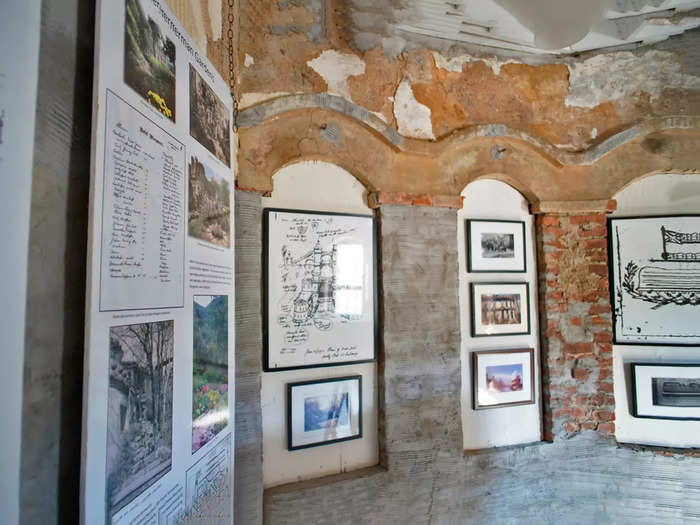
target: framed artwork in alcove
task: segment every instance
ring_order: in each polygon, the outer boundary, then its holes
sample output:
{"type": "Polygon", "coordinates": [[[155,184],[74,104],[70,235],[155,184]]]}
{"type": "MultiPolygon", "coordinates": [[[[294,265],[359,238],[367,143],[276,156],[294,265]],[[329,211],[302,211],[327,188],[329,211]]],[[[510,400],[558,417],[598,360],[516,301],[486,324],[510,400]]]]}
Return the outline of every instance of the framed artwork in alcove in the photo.
{"type": "Polygon", "coordinates": [[[700,364],[631,363],[633,403],[633,417],[642,418],[689,420],[700,420],[700,364]]]}
{"type": "Polygon", "coordinates": [[[522,273],[526,271],[526,255],[525,222],[520,221],[473,219],[467,219],[466,224],[467,250],[467,271],[471,273],[522,273]]]}
{"type": "Polygon", "coordinates": [[[478,410],[490,408],[531,404],[535,403],[534,370],[534,349],[524,349],[479,351],[472,352],[472,369],[473,409],[478,410]]]}
{"type": "Polygon", "coordinates": [[[529,312],[529,284],[525,282],[513,283],[482,282],[470,284],[471,326],[471,337],[481,337],[530,334],[531,328],[529,312]]]}
{"type": "Polygon", "coordinates": [[[627,344],[687,346],[700,346],[700,215],[608,218],[609,264],[613,318],[614,344],[627,344]]]}
{"type": "Polygon", "coordinates": [[[264,286],[263,323],[264,369],[268,372],[312,367],[342,365],[375,361],[378,332],[376,246],[375,220],[373,216],[270,208],[263,211],[263,264],[264,286]]]}
{"type": "Polygon", "coordinates": [[[335,378],[291,383],[287,385],[287,420],[288,450],[295,450],[362,438],[362,377],[357,375],[335,378]]]}

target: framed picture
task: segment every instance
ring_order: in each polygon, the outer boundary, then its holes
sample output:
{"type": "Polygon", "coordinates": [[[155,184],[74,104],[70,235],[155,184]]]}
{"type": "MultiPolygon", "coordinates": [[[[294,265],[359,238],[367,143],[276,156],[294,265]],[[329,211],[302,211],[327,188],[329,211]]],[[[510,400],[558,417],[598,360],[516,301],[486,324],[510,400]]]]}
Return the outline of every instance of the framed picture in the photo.
{"type": "Polygon", "coordinates": [[[700,420],[700,364],[667,364],[631,363],[633,390],[633,416],[643,418],[691,420],[700,420]]]}
{"type": "Polygon", "coordinates": [[[466,225],[468,257],[467,256],[468,272],[473,273],[495,273],[526,272],[525,227],[525,221],[519,221],[468,219],[466,225]]]}
{"type": "Polygon", "coordinates": [[[376,248],[375,221],[373,216],[277,209],[266,209],[263,216],[264,238],[263,260],[265,288],[264,299],[264,371],[276,371],[312,367],[375,361],[378,332],[376,248]]]}
{"type": "Polygon", "coordinates": [[[472,351],[472,370],[473,404],[474,410],[518,405],[531,404],[535,403],[534,370],[534,349],[515,349],[510,350],[472,351]]]}
{"type": "Polygon", "coordinates": [[[700,346],[700,227],[700,215],[612,218],[608,219],[611,295],[613,310],[614,344],[689,345],[700,346]]]}
{"type": "Polygon", "coordinates": [[[287,384],[287,416],[288,450],[294,450],[362,438],[362,378],[358,375],[293,383],[287,384]]]}
{"type": "Polygon", "coordinates": [[[471,283],[471,337],[476,337],[530,334],[529,284],[525,282],[520,283],[471,283]]]}

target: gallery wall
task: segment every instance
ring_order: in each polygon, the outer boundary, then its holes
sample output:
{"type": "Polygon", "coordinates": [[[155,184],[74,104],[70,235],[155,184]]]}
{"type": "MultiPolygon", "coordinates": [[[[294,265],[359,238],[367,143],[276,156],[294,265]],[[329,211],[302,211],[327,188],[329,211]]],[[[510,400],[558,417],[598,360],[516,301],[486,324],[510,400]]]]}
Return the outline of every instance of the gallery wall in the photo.
{"type": "MultiPolygon", "coordinates": [[[[338,473],[378,464],[376,362],[358,364],[297,370],[262,372],[261,400],[263,433],[263,485],[267,487],[338,473]],[[362,438],[332,445],[291,451],[287,450],[286,405],[286,385],[293,382],[347,376],[358,374],[362,376],[362,438]]],[[[306,161],[287,166],[276,173],[273,180],[273,191],[271,197],[262,199],[262,208],[281,208],[372,215],[373,211],[367,207],[366,190],[350,173],[336,165],[317,161],[306,161]]]]}
{"type": "MultiPolygon", "coordinates": [[[[619,442],[644,444],[673,447],[700,447],[700,421],[680,421],[638,418],[632,417],[632,399],[633,383],[629,363],[635,362],[664,363],[698,363],[698,348],[686,347],[613,345],[613,369],[616,407],[615,414],[616,423],[615,436],[619,442]]],[[[621,190],[615,196],[618,206],[612,216],[617,217],[686,214],[697,214],[700,209],[700,179],[697,175],[677,174],[655,174],[635,181],[621,190]]]]}
{"type": "Polygon", "coordinates": [[[541,441],[542,433],[540,390],[540,366],[536,250],[532,217],[529,211],[529,203],[517,190],[500,181],[483,179],[469,184],[462,193],[464,199],[461,209],[457,212],[458,222],[457,246],[458,250],[462,380],[461,408],[464,449],[471,450],[541,441]],[[478,350],[522,349],[531,347],[534,351],[534,376],[535,394],[534,403],[525,405],[493,408],[482,410],[473,410],[473,385],[472,352],[478,350]],[[531,327],[530,334],[487,337],[471,337],[472,319],[469,284],[475,282],[527,282],[529,286],[529,311],[531,327]],[[525,249],[526,273],[469,273],[467,265],[467,237],[465,232],[467,219],[481,219],[525,221],[525,249]]]}

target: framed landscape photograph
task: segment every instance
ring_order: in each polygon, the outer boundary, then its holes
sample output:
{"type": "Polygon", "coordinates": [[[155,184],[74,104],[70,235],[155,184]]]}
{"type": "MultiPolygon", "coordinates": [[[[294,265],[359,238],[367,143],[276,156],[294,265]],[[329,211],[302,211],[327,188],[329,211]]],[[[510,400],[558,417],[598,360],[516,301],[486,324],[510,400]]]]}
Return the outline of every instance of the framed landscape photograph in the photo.
{"type": "Polygon", "coordinates": [[[525,228],[525,221],[470,219],[466,220],[466,230],[468,255],[467,259],[468,273],[509,273],[526,271],[525,228]]]}
{"type": "Polygon", "coordinates": [[[374,216],[359,215],[279,209],[265,209],[263,216],[264,245],[263,252],[264,302],[263,344],[264,348],[264,371],[273,371],[364,362],[376,360],[377,318],[376,240],[374,216]]]}
{"type": "Polygon", "coordinates": [[[534,349],[524,349],[480,351],[472,352],[472,370],[473,404],[474,410],[518,405],[531,404],[535,403],[534,372],[534,349]]]}
{"type": "Polygon", "coordinates": [[[633,390],[633,417],[644,418],[691,420],[700,420],[700,364],[667,364],[631,363],[633,390]]]}
{"type": "Polygon", "coordinates": [[[613,311],[614,343],[619,344],[687,345],[700,346],[700,246],[700,215],[615,218],[608,219],[611,295],[613,311]]]}
{"type": "Polygon", "coordinates": [[[531,329],[529,311],[529,285],[525,282],[520,283],[471,283],[471,337],[479,337],[529,334],[531,329]]]}
{"type": "Polygon", "coordinates": [[[287,417],[288,451],[362,438],[362,378],[358,375],[292,383],[287,384],[287,417]]]}

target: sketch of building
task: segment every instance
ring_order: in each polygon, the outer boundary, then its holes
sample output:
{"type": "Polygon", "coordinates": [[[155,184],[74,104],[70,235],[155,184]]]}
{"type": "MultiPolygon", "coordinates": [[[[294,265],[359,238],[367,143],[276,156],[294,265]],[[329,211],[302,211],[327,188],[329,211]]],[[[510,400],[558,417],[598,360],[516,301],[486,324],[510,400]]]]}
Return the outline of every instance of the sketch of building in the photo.
{"type": "Polygon", "coordinates": [[[282,253],[284,266],[294,265],[303,269],[303,276],[301,280],[301,288],[293,300],[293,307],[292,322],[297,325],[303,324],[308,320],[318,316],[331,315],[335,313],[335,288],[336,284],[335,269],[337,258],[337,247],[334,243],[327,252],[322,249],[318,240],[313,249],[295,260],[285,246],[282,253]]]}

